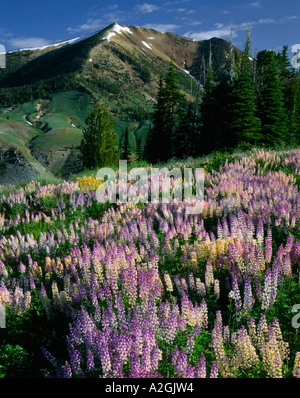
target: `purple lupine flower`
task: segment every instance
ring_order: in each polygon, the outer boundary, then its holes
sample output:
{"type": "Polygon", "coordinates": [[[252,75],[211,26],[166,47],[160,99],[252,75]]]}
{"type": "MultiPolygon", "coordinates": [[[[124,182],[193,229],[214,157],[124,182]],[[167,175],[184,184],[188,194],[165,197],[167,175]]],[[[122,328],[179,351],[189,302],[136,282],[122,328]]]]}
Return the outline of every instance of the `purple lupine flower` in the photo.
{"type": "Polygon", "coordinates": [[[218,378],[218,365],[216,361],[214,361],[214,363],[212,365],[210,374],[210,378],[218,378]]]}
{"type": "Polygon", "coordinates": [[[71,360],[70,358],[72,373],[73,371],[74,375],[80,375],[82,372],[80,365],[81,365],[82,359],[82,355],[80,350],[78,349],[74,349],[71,354],[71,360]]]}
{"type": "Polygon", "coordinates": [[[216,279],[214,281],[214,297],[217,299],[219,299],[220,295],[220,288],[219,281],[220,280],[216,279]]]}
{"type": "Polygon", "coordinates": [[[106,339],[102,340],[100,348],[101,358],[101,363],[104,377],[109,377],[109,376],[111,373],[111,359],[110,355],[109,350],[106,339]]]}
{"type": "Polygon", "coordinates": [[[120,354],[119,352],[115,352],[113,355],[112,360],[112,367],[113,377],[116,378],[123,378],[124,376],[123,367],[123,363],[121,359],[120,354]]]}
{"type": "Polygon", "coordinates": [[[247,227],[245,215],[243,211],[239,208],[237,212],[237,216],[240,228],[243,236],[246,237],[247,233],[247,227]]]}
{"type": "Polygon", "coordinates": [[[255,292],[257,297],[260,302],[262,298],[261,288],[261,284],[260,281],[258,277],[257,276],[254,280],[255,284],[255,292]]]}
{"type": "Polygon", "coordinates": [[[188,364],[187,365],[185,375],[186,378],[195,378],[195,371],[192,365],[188,364]]]}
{"type": "Polygon", "coordinates": [[[264,310],[266,310],[269,308],[270,304],[270,299],[272,291],[272,281],[271,270],[269,269],[267,269],[265,273],[264,288],[262,299],[262,304],[261,308],[264,310]]]}
{"type": "Polygon", "coordinates": [[[151,351],[149,342],[147,339],[147,333],[145,337],[144,337],[141,359],[141,366],[145,368],[147,372],[150,372],[151,370],[151,357],[150,353],[151,351]]]}
{"type": "Polygon", "coordinates": [[[65,364],[63,368],[63,378],[72,378],[72,372],[71,367],[67,361],[65,361],[65,364]]]}
{"type": "Polygon", "coordinates": [[[264,233],[263,222],[262,218],[259,218],[257,225],[256,235],[256,239],[257,239],[259,245],[261,246],[263,242],[264,238],[264,233]]]}
{"type": "Polygon", "coordinates": [[[95,370],[94,356],[92,352],[90,351],[92,350],[88,350],[87,355],[87,359],[86,364],[87,362],[87,368],[88,372],[91,372],[95,370]]]}
{"type": "Polygon", "coordinates": [[[187,358],[187,353],[185,349],[183,348],[179,354],[176,361],[175,370],[175,377],[181,378],[185,378],[187,375],[187,365],[188,367],[187,358]]]}
{"type": "Polygon", "coordinates": [[[172,353],[171,362],[171,363],[174,367],[176,365],[179,354],[179,350],[177,346],[178,345],[176,345],[172,353]]]}
{"type": "Polygon", "coordinates": [[[206,378],[206,361],[205,354],[203,353],[201,353],[201,356],[199,361],[198,364],[196,371],[196,377],[199,378],[206,378]]]}
{"type": "Polygon", "coordinates": [[[270,263],[272,258],[272,236],[271,229],[269,226],[267,236],[265,239],[266,252],[265,253],[265,259],[266,263],[270,263]]]}
{"type": "Polygon", "coordinates": [[[137,347],[134,346],[130,354],[130,367],[128,375],[128,378],[137,378],[141,377],[141,363],[139,355],[139,352],[137,351],[137,347]]]}
{"type": "Polygon", "coordinates": [[[212,284],[213,285],[214,283],[214,278],[213,269],[212,265],[210,261],[207,261],[206,265],[205,276],[205,285],[207,290],[209,290],[212,284]]]}
{"type": "Polygon", "coordinates": [[[278,272],[277,268],[273,268],[273,269],[271,272],[271,290],[270,299],[270,303],[271,307],[274,303],[277,295],[277,290],[278,276],[278,272]]]}
{"type": "Polygon", "coordinates": [[[241,317],[241,311],[242,303],[239,289],[236,275],[234,275],[232,279],[233,291],[233,296],[235,304],[237,321],[239,321],[241,317]]]}
{"type": "Polygon", "coordinates": [[[196,288],[197,294],[198,294],[203,297],[206,295],[206,290],[205,283],[203,282],[201,282],[200,278],[195,278],[196,288]]]}
{"type": "Polygon", "coordinates": [[[152,371],[156,371],[158,367],[159,363],[160,360],[162,359],[161,350],[160,350],[157,342],[155,342],[155,347],[152,349],[151,354],[151,367],[152,371]]]}
{"type": "Polygon", "coordinates": [[[225,344],[228,343],[229,343],[230,339],[230,332],[229,327],[230,326],[227,325],[223,326],[223,339],[225,344]]]}
{"type": "Polygon", "coordinates": [[[243,308],[247,311],[249,311],[252,307],[254,303],[254,298],[252,294],[251,283],[251,277],[247,274],[246,274],[244,282],[244,299],[243,308]]]}
{"type": "Polygon", "coordinates": [[[290,253],[284,255],[282,263],[282,267],[283,273],[285,277],[290,277],[292,275],[291,260],[290,253]]]}
{"type": "Polygon", "coordinates": [[[196,333],[192,332],[188,334],[186,349],[187,355],[189,360],[191,359],[193,352],[195,344],[195,339],[194,341],[195,335],[195,334],[196,333]]]}

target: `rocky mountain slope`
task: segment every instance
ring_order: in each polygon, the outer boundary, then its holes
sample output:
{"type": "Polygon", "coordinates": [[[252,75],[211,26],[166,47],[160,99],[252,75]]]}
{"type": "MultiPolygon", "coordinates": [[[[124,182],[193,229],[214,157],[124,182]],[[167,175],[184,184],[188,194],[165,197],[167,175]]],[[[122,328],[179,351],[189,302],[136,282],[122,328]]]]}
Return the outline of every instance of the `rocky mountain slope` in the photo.
{"type": "Polygon", "coordinates": [[[34,178],[42,173],[64,177],[79,170],[81,166],[78,148],[86,118],[93,106],[105,102],[112,114],[118,135],[121,139],[127,126],[129,129],[131,146],[135,145],[138,138],[144,139],[147,134],[160,76],[166,74],[171,57],[177,68],[177,76],[183,93],[192,101],[202,90],[201,85],[205,80],[210,49],[216,74],[221,71],[228,58],[230,45],[226,40],[215,38],[203,41],[197,41],[171,33],[163,33],[150,29],[122,25],[115,23],[93,35],[70,43],[63,43],[57,46],[42,49],[18,51],[7,54],[7,68],[0,70],[0,171],[0,183],[4,183],[34,178]],[[21,171],[17,171],[17,160],[21,171]],[[22,133],[27,129],[30,133],[26,134],[22,133]]]}

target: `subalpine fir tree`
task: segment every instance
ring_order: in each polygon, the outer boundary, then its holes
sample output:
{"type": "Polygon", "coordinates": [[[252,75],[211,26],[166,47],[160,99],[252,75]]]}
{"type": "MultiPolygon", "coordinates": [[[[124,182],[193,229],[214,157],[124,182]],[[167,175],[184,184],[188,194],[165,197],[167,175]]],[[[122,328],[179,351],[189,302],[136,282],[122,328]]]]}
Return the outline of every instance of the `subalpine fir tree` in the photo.
{"type": "Polygon", "coordinates": [[[124,134],[124,138],[123,143],[121,157],[122,155],[122,160],[128,160],[130,155],[129,135],[128,127],[126,127],[124,134]]]}
{"type": "Polygon", "coordinates": [[[288,126],[288,141],[292,144],[298,144],[300,140],[298,140],[300,129],[300,90],[299,71],[292,67],[288,55],[288,47],[289,46],[285,45],[282,50],[282,51],[276,54],[276,59],[278,67],[278,76],[281,83],[284,101],[284,105],[286,110],[289,121],[288,126]]]}
{"type": "Polygon", "coordinates": [[[142,137],[138,137],[137,139],[136,137],[136,147],[135,152],[136,156],[136,160],[138,160],[138,161],[143,159],[143,155],[142,142],[142,137]]]}
{"type": "Polygon", "coordinates": [[[233,88],[235,73],[235,55],[233,50],[231,50],[227,65],[224,68],[218,81],[214,81],[214,76],[212,64],[212,55],[210,51],[209,67],[206,81],[204,87],[204,94],[201,106],[201,145],[202,153],[206,154],[214,150],[220,150],[232,147],[233,146],[229,116],[231,107],[231,95],[233,88]]]}
{"type": "Polygon", "coordinates": [[[160,79],[159,89],[157,99],[153,116],[152,127],[149,132],[145,147],[144,155],[146,159],[152,162],[165,161],[171,158],[173,153],[172,145],[176,143],[175,137],[182,113],[182,105],[185,99],[184,95],[180,91],[180,87],[177,80],[175,68],[173,61],[171,59],[168,72],[164,80],[160,79]]]}
{"type": "Polygon", "coordinates": [[[261,126],[262,142],[268,146],[274,146],[288,141],[288,119],[286,114],[286,110],[284,106],[284,98],[280,81],[278,75],[278,69],[276,59],[276,53],[272,50],[263,50],[257,53],[257,104],[258,116],[261,121],[261,126]]]}
{"type": "Polygon", "coordinates": [[[191,154],[191,146],[195,145],[196,143],[192,141],[194,139],[193,130],[194,126],[193,125],[193,115],[192,104],[188,104],[186,109],[182,110],[179,123],[175,132],[172,138],[172,157],[181,159],[186,157],[191,154]]]}
{"type": "Polygon", "coordinates": [[[154,163],[158,161],[161,157],[161,150],[160,146],[161,136],[161,130],[164,124],[164,117],[165,113],[164,106],[164,93],[163,91],[164,87],[164,83],[161,75],[159,82],[159,88],[154,109],[153,117],[152,121],[152,125],[149,130],[145,144],[144,149],[144,158],[149,161],[154,163]]]}
{"type": "Polygon", "coordinates": [[[295,69],[293,72],[293,81],[291,93],[292,97],[292,101],[293,107],[291,108],[290,119],[290,132],[289,137],[290,135],[291,144],[298,145],[300,144],[300,69],[295,69]]]}
{"type": "Polygon", "coordinates": [[[232,147],[240,146],[240,147],[245,149],[254,145],[257,145],[261,140],[260,129],[261,125],[260,120],[256,115],[257,110],[256,109],[255,97],[252,79],[250,69],[250,34],[248,31],[248,35],[246,45],[242,55],[240,68],[235,79],[233,89],[231,95],[229,118],[230,122],[228,126],[229,127],[232,147]]]}
{"type": "Polygon", "coordinates": [[[200,153],[207,154],[213,150],[217,146],[218,136],[218,122],[216,121],[216,117],[218,110],[218,101],[216,95],[216,88],[213,79],[213,70],[210,64],[206,81],[204,85],[204,94],[202,99],[201,108],[201,146],[200,153]]]}
{"type": "Polygon", "coordinates": [[[169,159],[173,156],[173,150],[175,145],[177,145],[176,140],[176,132],[178,132],[178,127],[180,123],[183,113],[182,105],[185,101],[185,97],[180,91],[180,86],[179,86],[173,61],[171,60],[169,67],[169,70],[166,76],[164,83],[165,83],[163,91],[164,105],[164,123],[162,131],[161,150],[161,160],[165,161],[169,159]]]}
{"type": "Polygon", "coordinates": [[[118,159],[118,155],[116,152],[116,133],[114,129],[113,121],[106,108],[102,105],[99,107],[94,109],[86,121],[87,126],[83,131],[83,137],[80,144],[81,160],[82,158],[83,167],[89,169],[104,167],[112,165],[116,163],[118,159]]]}

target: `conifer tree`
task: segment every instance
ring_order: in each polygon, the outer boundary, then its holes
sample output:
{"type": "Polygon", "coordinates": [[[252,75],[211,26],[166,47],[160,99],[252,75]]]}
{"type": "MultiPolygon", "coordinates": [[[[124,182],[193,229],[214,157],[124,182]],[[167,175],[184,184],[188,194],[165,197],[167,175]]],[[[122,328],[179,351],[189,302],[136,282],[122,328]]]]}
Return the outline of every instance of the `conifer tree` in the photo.
{"type": "Polygon", "coordinates": [[[98,167],[103,167],[113,165],[117,160],[118,156],[116,153],[116,133],[113,125],[113,121],[106,108],[102,105],[99,107],[94,109],[86,121],[87,126],[83,131],[83,137],[80,144],[81,157],[84,168],[91,169],[98,167]]]}
{"type": "Polygon", "coordinates": [[[232,146],[232,141],[229,116],[230,112],[230,104],[235,74],[235,64],[234,51],[231,51],[228,63],[224,68],[221,74],[219,81],[215,82],[212,64],[212,56],[210,51],[209,69],[206,82],[204,86],[204,94],[201,106],[201,143],[202,153],[208,153],[214,150],[224,149],[232,146]]]}
{"type": "Polygon", "coordinates": [[[149,130],[144,148],[144,158],[149,161],[154,163],[161,158],[161,150],[160,146],[161,136],[161,130],[164,125],[164,92],[163,94],[164,85],[162,76],[160,76],[158,94],[157,93],[156,103],[154,107],[153,119],[152,120],[152,125],[149,130]]]}
{"type": "Polygon", "coordinates": [[[291,93],[292,101],[291,99],[292,107],[290,110],[290,132],[289,136],[290,138],[291,144],[296,145],[300,145],[300,69],[293,70],[293,77],[291,86],[292,88],[291,93]]]}
{"type": "Polygon", "coordinates": [[[143,156],[142,143],[142,137],[138,137],[140,138],[136,138],[136,154],[137,160],[142,160],[143,156]]]}
{"type": "Polygon", "coordinates": [[[176,132],[178,132],[178,127],[183,113],[181,105],[184,103],[185,99],[184,95],[180,91],[180,87],[177,80],[175,69],[172,59],[169,66],[169,70],[166,76],[164,83],[163,95],[164,105],[163,103],[164,111],[164,122],[162,131],[161,148],[161,160],[165,161],[171,158],[173,154],[174,145],[177,145],[176,140],[176,132]]]}
{"type": "Polygon", "coordinates": [[[195,145],[195,142],[191,142],[192,138],[193,123],[192,108],[192,104],[189,104],[186,109],[182,110],[180,117],[179,123],[175,132],[173,136],[172,145],[172,156],[181,159],[186,157],[190,155],[191,149],[191,145],[195,145]]]}
{"type": "Polygon", "coordinates": [[[250,33],[248,32],[246,45],[242,55],[240,69],[235,79],[234,86],[232,91],[230,104],[231,106],[229,117],[230,122],[229,127],[231,131],[230,136],[231,146],[235,147],[238,145],[244,148],[250,147],[259,143],[261,139],[260,130],[261,125],[260,120],[256,115],[256,107],[254,91],[250,70],[250,61],[249,63],[250,54],[249,50],[250,46],[250,33]]]}
{"type": "Polygon", "coordinates": [[[257,97],[257,103],[258,115],[261,121],[261,126],[262,142],[270,147],[288,140],[288,121],[284,104],[284,99],[281,84],[278,75],[278,71],[275,53],[273,50],[263,50],[257,53],[257,70],[258,74],[257,97]]]}
{"type": "Polygon", "coordinates": [[[282,50],[282,51],[276,54],[276,58],[278,67],[278,76],[281,83],[284,100],[284,104],[287,115],[289,120],[288,129],[288,141],[293,144],[298,144],[299,140],[298,140],[300,128],[300,91],[299,70],[292,68],[288,55],[288,47],[289,46],[285,45],[282,50]]]}
{"type": "Polygon", "coordinates": [[[165,79],[160,79],[157,99],[153,116],[152,127],[149,132],[146,143],[144,155],[146,159],[152,162],[165,161],[169,159],[173,155],[172,145],[175,145],[175,137],[182,113],[182,105],[185,99],[184,96],[180,91],[180,87],[177,80],[176,73],[173,61],[171,59],[168,72],[165,79]]]}
{"type": "Polygon", "coordinates": [[[129,135],[128,128],[128,127],[126,127],[124,135],[124,139],[122,149],[122,159],[124,160],[128,160],[130,155],[129,135]]]}
{"type": "Polygon", "coordinates": [[[201,106],[201,147],[200,152],[206,154],[210,152],[216,147],[218,138],[218,124],[216,120],[216,116],[218,111],[218,102],[216,96],[216,89],[213,80],[213,71],[211,65],[210,65],[208,70],[207,79],[204,85],[204,93],[201,106]]]}

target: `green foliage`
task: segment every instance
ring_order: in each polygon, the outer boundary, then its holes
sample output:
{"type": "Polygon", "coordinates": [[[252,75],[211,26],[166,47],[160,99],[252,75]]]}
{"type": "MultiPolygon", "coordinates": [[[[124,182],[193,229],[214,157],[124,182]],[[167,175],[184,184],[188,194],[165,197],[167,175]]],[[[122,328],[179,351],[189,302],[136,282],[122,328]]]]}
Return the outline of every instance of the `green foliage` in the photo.
{"type": "Polygon", "coordinates": [[[274,51],[262,50],[257,55],[258,84],[257,95],[257,103],[258,115],[261,121],[261,131],[263,143],[267,145],[283,142],[287,140],[288,122],[284,107],[284,101],[282,89],[277,72],[277,65],[274,51]]]}
{"type": "Polygon", "coordinates": [[[128,160],[129,158],[130,153],[129,136],[129,132],[127,127],[126,127],[124,135],[124,138],[122,147],[121,156],[123,160],[128,160]]]}
{"type": "Polygon", "coordinates": [[[234,148],[238,145],[243,148],[247,148],[257,144],[261,139],[260,130],[261,124],[260,120],[256,115],[256,107],[252,80],[250,72],[249,49],[249,43],[248,40],[241,60],[241,65],[239,73],[235,81],[231,99],[231,114],[229,115],[230,119],[230,130],[231,141],[234,148]]]}
{"type": "Polygon", "coordinates": [[[27,368],[29,365],[28,361],[29,355],[27,351],[22,347],[18,345],[5,344],[0,347],[0,378],[8,378],[23,377],[26,372],[27,368]]]}
{"type": "Polygon", "coordinates": [[[94,109],[86,121],[87,127],[83,131],[83,138],[80,145],[80,149],[83,165],[84,167],[89,169],[109,166],[117,162],[116,145],[116,132],[115,132],[112,119],[107,110],[102,104],[99,108],[94,109]]]}
{"type": "Polygon", "coordinates": [[[144,153],[145,158],[151,162],[165,161],[172,157],[176,149],[177,142],[176,138],[176,134],[179,135],[179,128],[182,117],[182,104],[184,103],[185,99],[180,90],[176,75],[175,67],[173,61],[171,61],[169,67],[168,73],[164,79],[160,79],[158,95],[153,116],[153,125],[149,132],[144,153]]]}

